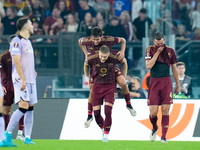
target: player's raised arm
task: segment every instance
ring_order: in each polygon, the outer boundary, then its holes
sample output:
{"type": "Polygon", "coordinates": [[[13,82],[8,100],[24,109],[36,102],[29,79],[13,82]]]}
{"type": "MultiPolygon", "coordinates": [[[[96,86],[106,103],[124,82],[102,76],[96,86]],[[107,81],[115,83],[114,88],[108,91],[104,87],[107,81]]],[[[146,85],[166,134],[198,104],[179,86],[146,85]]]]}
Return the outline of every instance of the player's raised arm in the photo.
{"type": "Polygon", "coordinates": [[[89,77],[89,66],[85,61],[84,66],[84,73],[86,77],[89,77]]]}
{"type": "Polygon", "coordinates": [[[89,81],[89,66],[85,61],[84,66],[84,73],[88,83],[89,81]]]}
{"type": "MultiPolygon", "coordinates": [[[[146,66],[147,69],[151,69],[154,65],[159,55],[162,51],[164,48],[165,47],[162,47],[158,48],[157,52],[155,54],[150,60],[146,60],[146,66]]],[[[144,58],[146,59],[146,57],[144,58]]]]}
{"type": "Polygon", "coordinates": [[[83,38],[80,38],[78,41],[78,43],[83,52],[84,52],[85,56],[86,58],[88,54],[88,52],[85,46],[81,44],[83,43],[82,42],[83,38]]]}
{"type": "Polygon", "coordinates": [[[118,57],[119,60],[122,60],[124,58],[126,45],[126,40],[123,38],[118,38],[118,43],[122,44],[121,45],[121,51],[120,51],[116,54],[120,55],[118,57]]]}
{"type": "Polygon", "coordinates": [[[127,62],[127,61],[124,57],[122,64],[122,71],[125,78],[127,74],[127,67],[128,69],[127,62]]]}

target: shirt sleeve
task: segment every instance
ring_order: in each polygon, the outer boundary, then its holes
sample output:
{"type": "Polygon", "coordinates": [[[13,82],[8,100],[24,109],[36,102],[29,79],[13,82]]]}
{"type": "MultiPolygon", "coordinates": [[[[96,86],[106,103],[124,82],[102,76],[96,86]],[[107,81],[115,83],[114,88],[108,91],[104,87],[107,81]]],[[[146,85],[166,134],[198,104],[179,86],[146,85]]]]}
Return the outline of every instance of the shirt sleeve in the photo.
{"type": "Polygon", "coordinates": [[[12,56],[15,55],[21,55],[22,49],[22,44],[21,40],[17,37],[15,37],[12,41],[10,45],[10,52],[12,56]]]}
{"type": "Polygon", "coordinates": [[[148,60],[150,60],[152,57],[150,53],[151,47],[147,47],[145,54],[145,61],[148,60]]]}
{"type": "Polygon", "coordinates": [[[119,40],[118,41],[118,37],[116,37],[108,36],[106,40],[107,40],[106,43],[107,46],[112,46],[116,44],[118,44],[119,40]]]}
{"type": "Polygon", "coordinates": [[[177,58],[174,50],[172,50],[171,54],[172,52],[171,63],[172,64],[178,63],[177,62],[177,58]]]}

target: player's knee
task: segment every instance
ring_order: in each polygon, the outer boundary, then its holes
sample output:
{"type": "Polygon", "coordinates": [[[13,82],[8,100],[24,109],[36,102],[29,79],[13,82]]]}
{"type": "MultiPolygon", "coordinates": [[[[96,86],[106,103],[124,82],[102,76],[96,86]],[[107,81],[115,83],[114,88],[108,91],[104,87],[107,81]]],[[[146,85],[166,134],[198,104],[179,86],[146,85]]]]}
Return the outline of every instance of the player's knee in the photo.
{"type": "Polygon", "coordinates": [[[162,115],[169,115],[169,109],[162,109],[162,115]]]}
{"type": "Polygon", "coordinates": [[[4,114],[6,115],[10,115],[11,111],[11,107],[4,107],[4,114]]]}
{"type": "Polygon", "coordinates": [[[125,82],[120,82],[122,83],[119,83],[121,87],[122,88],[126,88],[127,86],[125,82]]]}
{"type": "Polygon", "coordinates": [[[152,118],[153,118],[157,116],[157,111],[154,111],[150,112],[151,119],[152,118]]]}

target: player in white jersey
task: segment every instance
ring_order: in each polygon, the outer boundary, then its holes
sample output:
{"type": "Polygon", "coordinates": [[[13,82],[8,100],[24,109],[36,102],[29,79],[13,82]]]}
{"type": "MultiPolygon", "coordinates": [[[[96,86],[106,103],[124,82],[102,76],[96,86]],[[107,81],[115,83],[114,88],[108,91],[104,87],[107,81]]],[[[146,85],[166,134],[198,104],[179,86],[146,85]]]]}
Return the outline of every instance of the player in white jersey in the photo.
{"type": "Polygon", "coordinates": [[[20,118],[24,115],[25,137],[24,144],[35,144],[30,138],[32,130],[33,122],[33,110],[34,106],[37,102],[36,83],[35,63],[34,62],[34,53],[32,45],[29,39],[28,39],[33,33],[33,26],[31,22],[28,18],[21,18],[17,21],[16,25],[19,32],[19,35],[13,39],[10,45],[10,51],[12,58],[13,65],[12,72],[12,78],[13,82],[15,99],[15,103],[18,104],[19,108],[13,114],[4,135],[6,138],[7,142],[12,143],[13,143],[12,138],[12,132],[20,118]]]}

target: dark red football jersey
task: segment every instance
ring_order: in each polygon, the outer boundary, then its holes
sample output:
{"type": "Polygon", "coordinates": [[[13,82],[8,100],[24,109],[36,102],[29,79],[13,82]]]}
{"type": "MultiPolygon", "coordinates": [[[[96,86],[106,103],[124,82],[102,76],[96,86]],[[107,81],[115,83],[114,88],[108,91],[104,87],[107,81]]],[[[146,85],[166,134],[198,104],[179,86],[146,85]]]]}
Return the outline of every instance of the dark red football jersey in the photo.
{"type": "Polygon", "coordinates": [[[86,47],[89,52],[89,53],[93,54],[97,53],[102,45],[104,45],[108,46],[111,51],[111,47],[116,44],[118,44],[118,37],[107,36],[103,36],[100,43],[98,45],[94,45],[91,39],[91,37],[83,37],[81,40],[82,45],[86,46],[86,47]]]}
{"type": "Polygon", "coordinates": [[[102,64],[99,58],[99,54],[95,54],[93,55],[89,55],[88,58],[88,65],[92,66],[93,68],[93,77],[94,83],[103,84],[107,84],[114,83],[116,80],[115,74],[116,68],[116,64],[121,63],[123,62],[117,59],[117,55],[110,54],[110,55],[107,60],[103,63],[102,64]]]}
{"type": "Polygon", "coordinates": [[[10,53],[10,51],[8,50],[6,51],[0,55],[1,71],[1,82],[2,86],[4,86],[5,87],[7,91],[14,91],[12,80],[12,59],[10,53]]]}
{"type": "MultiPolygon", "coordinates": [[[[163,50],[159,55],[157,59],[158,62],[167,64],[170,67],[171,64],[173,64],[177,63],[177,59],[174,49],[170,47],[166,46],[165,47],[163,50]]],[[[149,60],[154,56],[157,51],[157,47],[154,45],[147,47],[145,55],[145,60],[149,60]]]]}

